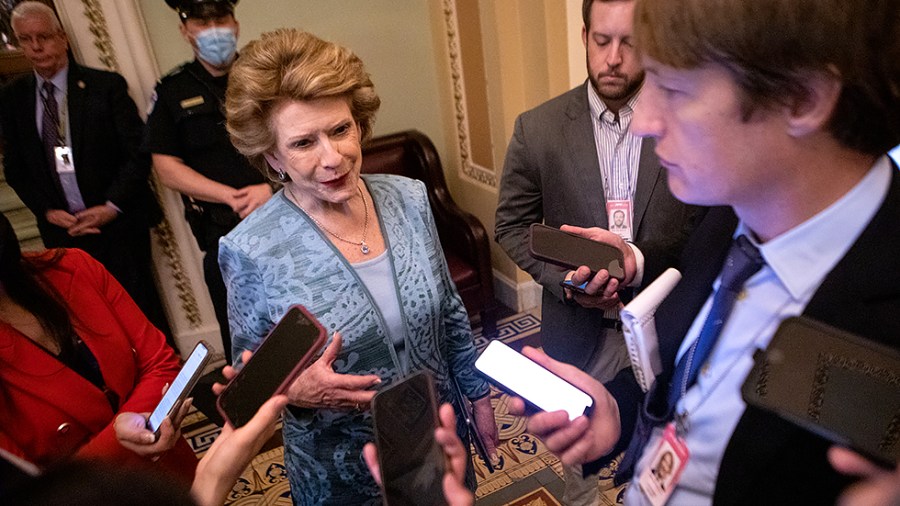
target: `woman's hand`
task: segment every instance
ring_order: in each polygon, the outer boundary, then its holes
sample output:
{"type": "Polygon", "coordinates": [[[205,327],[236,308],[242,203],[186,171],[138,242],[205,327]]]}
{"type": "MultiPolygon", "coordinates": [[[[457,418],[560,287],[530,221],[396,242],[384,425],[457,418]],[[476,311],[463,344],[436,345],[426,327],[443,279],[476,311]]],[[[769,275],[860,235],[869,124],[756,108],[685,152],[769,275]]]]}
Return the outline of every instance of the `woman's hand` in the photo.
{"type": "MultiPolygon", "coordinates": [[[[456,417],[452,406],[448,404],[443,404],[439,411],[440,426],[435,430],[435,439],[442,449],[446,458],[447,465],[443,482],[443,489],[445,498],[450,506],[472,506],[475,498],[465,485],[465,471],[469,456],[469,452],[463,445],[456,433],[456,417]]],[[[369,470],[378,485],[382,488],[380,469],[376,446],[372,443],[367,443],[363,449],[363,456],[369,470]]]]}
{"type": "MultiPolygon", "coordinates": [[[[284,396],[277,395],[266,401],[247,424],[236,430],[227,422],[219,435],[198,464],[196,474],[191,492],[198,504],[202,506],[220,505],[224,503],[227,495],[241,474],[276,430],[278,418],[288,401],[284,396]]],[[[229,375],[233,376],[233,368],[229,375]]]]}
{"type": "MultiPolygon", "coordinates": [[[[114,421],[114,429],[118,440],[123,447],[143,457],[156,461],[165,452],[173,448],[181,436],[180,431],[181,423],[190,410],[192,403],[192,398],[188,398],[183,401],[178,409],[162,421],[159,430],[159,436],[157,440],[152,430],[147,429],[147,423],[150,413],[142,413],[124,412],[119,414],[114,421]]],[[[167,384],[163,389],[163,396],[169,385],[167,384]]]]}
{"type": "Polygon", "coordinates": [[[334,371],[333,363],[340,353],[342,344],[341,334],[337,331],[322,356],[310,365],[291,385],[286,393],[290,404],[305,408],[354,409],[366,409],[376,393],[372,387],[382,382],[377,375],[363,375],[341,374],[334,371]]]}
{"type": "Polygon", "coordinates": [[[485,445],[485,449],[492,465],[498,465],[500,460],[496,449],[499,444],[499,434],[492,406],[490,400],[490,395],[472,402],[474,419],[476,427],[485,445]]]}

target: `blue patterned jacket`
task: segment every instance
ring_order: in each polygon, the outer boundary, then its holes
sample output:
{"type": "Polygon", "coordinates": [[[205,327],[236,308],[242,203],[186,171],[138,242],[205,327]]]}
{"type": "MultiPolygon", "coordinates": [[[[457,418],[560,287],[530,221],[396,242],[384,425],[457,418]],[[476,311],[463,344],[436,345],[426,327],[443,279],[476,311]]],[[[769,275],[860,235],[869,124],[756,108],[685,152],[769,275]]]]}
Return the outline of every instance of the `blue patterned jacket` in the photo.
{"type": "MultiPolygon", "coordinates": [[[[342,352],[334,363],[337,373],[378,374],[384,387],[414,371],[425,369],[433,372],[441,400],[459,406],[450,379],[455,378],[465,395],[473,400],[488,394],[488,385],[473,369],[476,352],[466,312],[448,272],[424,185],[419,181],[391,175],[368,175],[363,178],[372,196],[395,275],[397,289],[407,331],[408,371],[402,370],[381,315],[369,293],[353,269],[320,230],[280,191],[220,241],[219,261],[228,292],[228,309],[235,362],[239,361],[241,350],[254,349],[292,304],[303,304],[322,324],[330,335],[339,330],[343,338],[342,352]]],[[[295,504],[379,504],[378,489],[368,472],[360,455],[363,444],[374,439],[370,412],[356,413],[336,410],[291,408],[284,425],[285,459],[295,504]]]]}

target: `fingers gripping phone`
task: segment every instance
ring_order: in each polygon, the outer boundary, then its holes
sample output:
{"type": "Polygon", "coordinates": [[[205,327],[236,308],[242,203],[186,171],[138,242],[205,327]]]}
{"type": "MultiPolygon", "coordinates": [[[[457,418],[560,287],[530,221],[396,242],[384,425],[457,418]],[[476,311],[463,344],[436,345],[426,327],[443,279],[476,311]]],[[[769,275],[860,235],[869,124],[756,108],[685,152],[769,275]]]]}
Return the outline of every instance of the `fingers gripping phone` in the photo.
{"type": "Polygon", "coordinates": [[[536,222],[530,226],[530,253],[533,258],[573,270],[583,265],[587,266],[591,271],[592,277],[600,270],[607,270],[610,276],[621,281],[625,278],[623,254],[617,247],[569,233],[536,222]]]}
{"type": "Polygon", "coordinates": [[[291,307],[258,347],[251,358],[228,384],[217,400],[217,408],[224,418],[236,428],[245,425],[265,402],[273,396],[284,392],[298,375],[310,364],[326,342],[326,330],[303,306],[296,305],[291,307]]]}
{"type": "Polygon", "coordinates": [[[538,409],[549,412],[563,410],[567,412],[570,420],[589,413],[593,406],[593,400],[589,395],[513,349],[499,340],[493,340],[475,362],[475,367],[493,381],[538,409]]]}
{"type": "Polygon", "coordinates": [[[846,446],[892,469],[900,459],[900,375],[900,354],[897,350],[805,317],[792,317],[782,322],[766,350],[755,355],[755,364],[742,387],[742,396],[748,404],[773,412],[783,418],[840,445],[846,446]]]}
{"type": "Polygon", "coordinates": [[[165,418],[178,411],[183,402],[188,396],[198,380],[210,358],[210,348],[204,341],[200,341],[195,346],[188,358],[158,404],[153,411],[147,421],[147,428],[154,432],[154,436],[158,439],[160,426],[165,418]]]}
{"type": "Polygon", "coordinates": [[[384,494],[384,504],[391,506],[419,505],[426,506],[446,504],[442,486],[445,469],[445,459],[442,449],[433,436],[438,424],[437,402],[433,377],[428,371],[419,371],[379,392],[373,399],[372,405],[374,428],[384,494]]]}

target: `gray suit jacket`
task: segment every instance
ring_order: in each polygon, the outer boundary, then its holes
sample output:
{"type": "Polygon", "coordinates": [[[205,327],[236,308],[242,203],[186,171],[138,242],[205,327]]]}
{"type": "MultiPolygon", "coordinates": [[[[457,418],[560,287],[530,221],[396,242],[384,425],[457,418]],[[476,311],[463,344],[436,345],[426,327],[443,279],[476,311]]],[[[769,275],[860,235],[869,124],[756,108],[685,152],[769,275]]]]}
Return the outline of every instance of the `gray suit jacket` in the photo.
{"type": "MultiPolygon", "coordinates": [[[[542,311],[542,343],[546,351],[555,358],[583,368],[606,335],[616,337],[616,333],[602,333],[602,311],[565,303],[563,291],[559,285],[567,270],[533,259],[528,253],[529,225],[542,222],[554,228],[566,224],[584,227],[608,227],[608,220],[602,180],[591,121],[586,88],[585,84],[520,115],[506,154],[496,217],[495,239],[514,261],[544,287],[542,311]]],[[[667,266],[675,264],[685,241],[702,214],[702,209],[682,204],[669,193],[665,175],[654,153],[653,139],[645,139],[642,144],[634,205],[635,242],[646,256],[644,283],[649,283],[667,266]]]]}

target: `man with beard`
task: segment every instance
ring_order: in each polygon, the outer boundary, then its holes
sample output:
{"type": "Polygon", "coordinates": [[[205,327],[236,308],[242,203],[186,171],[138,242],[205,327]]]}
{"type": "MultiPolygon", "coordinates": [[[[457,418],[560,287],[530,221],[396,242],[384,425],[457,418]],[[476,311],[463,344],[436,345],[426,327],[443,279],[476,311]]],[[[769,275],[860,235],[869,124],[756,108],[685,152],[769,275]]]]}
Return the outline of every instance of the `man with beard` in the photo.
{"type": "MultiPolygon", "coordinates": [[[[632,135],[629,126],[645,75],[632,42],[634,0],[584,0],[582,39],[586,49],[588,76],[586,83],[519,116],[507,151],[496,214],[495,239],[510,257],[543,287],[541,345],[552,358],[572,364],[601,381],[609,380],[629,363],[618,316],[620,304],[631,297],[633,288],[651,282],[666,266],[674,264],[689,233],[702,211],[679,202],[670,194],[664,174],[654,153],[654,141],[632,135]],[[576,293],[559,285],[574,272],[535,260],[529,254],[529,225],[543,221],[546,225],[611,228],[613,215],[624,213],[623,226],[615,230],[635,251],[641,273],[629,287],[621,287],[612,279],[592,295],[576,293]]],[[[598,504],[597,474],[582,476],[580,466],[566,467],[566,504],[598,504]]]]}
{"type": "Polygon", "coordinates": [[[161,182],[182,194],[185,206],[185,215],[200,248],[205,254],[203,263],[205,279],[220,329],[226,360],[230,365],[232,351],[226,304],[226,291],[218,265],[218,241],[244,217],[267,201],[273,192],[259,172],[232,146],[225,128],[224,105],[228,74],[235,59],[239,24],[234,16],[234,6],[238,0],[165,0],[177,12],[181,21],[180,32],[195,54],[195,59],[176,68],[161,79],[156,88],[156,102],[148,119],[143,148],[151,153],[154,167],[161,182]]]}

